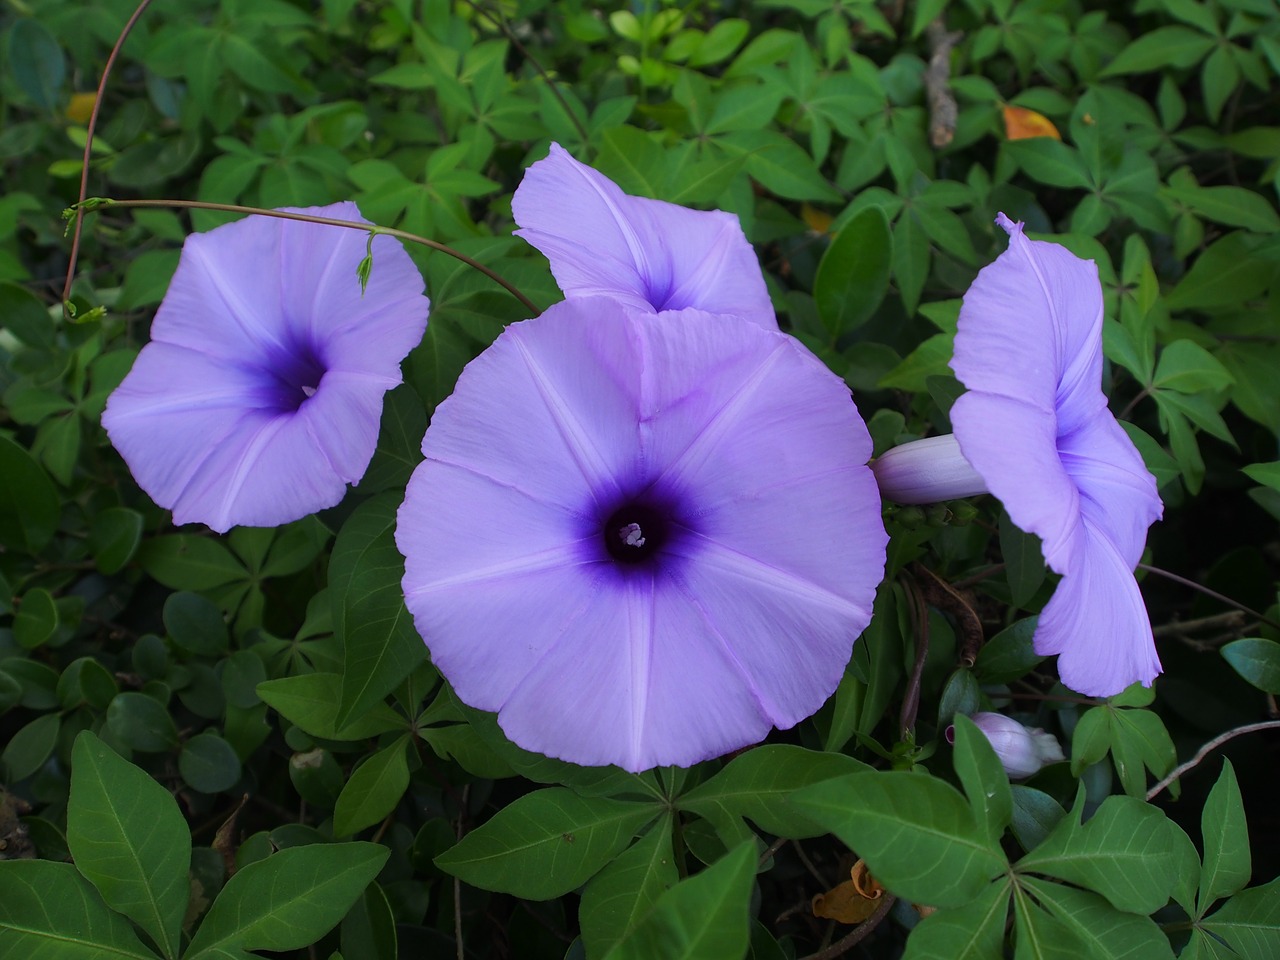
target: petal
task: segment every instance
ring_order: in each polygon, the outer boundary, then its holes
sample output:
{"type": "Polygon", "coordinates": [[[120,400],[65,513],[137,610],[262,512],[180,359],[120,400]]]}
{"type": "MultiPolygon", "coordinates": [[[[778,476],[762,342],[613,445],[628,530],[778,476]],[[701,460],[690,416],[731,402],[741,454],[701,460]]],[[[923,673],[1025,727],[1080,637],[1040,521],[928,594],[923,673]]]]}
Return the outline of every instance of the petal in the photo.
{"type": "Polygon", "coordinates": [[[1059,453],[1063,466],[1080,492],[1082,512],[1098,530],[1103,531],[1130,569],[1137,565],[1144,549],[1149,526],[1162,516],[1163,505],[1158,495],[1156,483],[1133,443],[1109,411],[1104,411],[1077,430],[1058,439],[1059,453]]]}
{"type": "Polygon", "coordinates": [[[1010,234],[1010,247],[980,273],[964,297],[958,324],[952,369],[968,389],[1016,399],[1032,407],[1076,422],[1106,406],[1101,390],[1101,356],[1100,337],[1103,303],[1095,264],[1079,259],[1058,244],[1025,239],[1020,224],[1012,224],[1002,214],[998,221],[1010,234]]]}
{"type": "Polygon", "coordinates": [[[1113,696],[1136,681],[1149,686],[1161,670],[1146,609],[1130,566],[1103,532],[1087,516],[1081,524],[1075,565],[1062,577],[1050,602],[1040,615],[1034,640],[1035,651],[1043,655],[1059,654],[1058,669],[1063,684],[1087,696],[1113,696]]]}
{"type": "Polygon", "coordinates": [[[1058,457],[1054,419],[1052,413],[1017,399],[969,391],[956,400],[950,413],[954,431],[964,456],[984,479],[989,490],[1001,501],[1013,522],[1021,529],[1039,536],[1047,564],[1061,574],[1068,570],[1080,508],[1080,496],[1058,457]]]}
{"type": "Polygon", "coordinates": [[[600,497],[616,495],[619,477],[629,474],[638,449],[637,400],[641,365],[622,307],[614,300],[592,298],[557,303],[537,318],[512,325],[461,373],[452,396],[439,405],[422,445],[427,459],[458,464],[488,476],[495,482],[515,485],[548,502],[572,502],[578,510],[600,497]],[[599,317],[615,317],[612,323],[599,323],[599,317]]]}
{"type": "Polygon", "coordinates": [[[530,166],[512,201],[513,216],[521,228],[515,232],[547,256],[557,281],[567,296],[609,295],[637,309],[658,310],[692,307],[738,316],[775,330],[776,320],[756,256],[733,214],[696,211],[660,201],[627,196],[612,181],[579,162],[557,144],[552,144],[548,157],[530,166]]]}
{"type": "Polygon", "coordinates": [[[878,458],[871,464],[881,493],[886,499],[903,504],[922,504],[966,497],[989,492],[986,482],[963,455],[955,435],[947,434],[910,442],[894,447],[878,458]]]}

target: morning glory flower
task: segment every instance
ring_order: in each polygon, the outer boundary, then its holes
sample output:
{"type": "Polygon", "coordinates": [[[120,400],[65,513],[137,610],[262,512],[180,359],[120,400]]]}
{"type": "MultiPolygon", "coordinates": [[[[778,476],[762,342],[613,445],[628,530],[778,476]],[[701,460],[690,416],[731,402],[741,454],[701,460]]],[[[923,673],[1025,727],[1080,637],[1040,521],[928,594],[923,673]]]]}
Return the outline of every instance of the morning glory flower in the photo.
{"type": "Polygon", "coordinates": [[[554,142],[547,157],[531,165],[514,195],[511,210],[520,229],[515,232],[547,257],[556,281],[568,298],[606,294],[636,309],[652,312],[695,308],[742,317],[773,330],[778,326],[757,259],[735,216],[721,211],[698,211],[661,201],[627,195],[611,180],[577,161],[554,142]]]}
{"type": "MultiPolygon", "coordinates": [[[[1065,757],[1056,737],[1040,728],[1030,728],[1003,714],[992,712],[979,712],[972,715],[971,719],[991,745],[1007,775],[1012,779],[1025,779],[1036,773],[1046,764],[1065,761],[1065,757]]],[[[948,726],[944,734],[949,743],[954,743],[954,726],[948,726]]]]}
{"type": "MultiPolygon", "coordinates": [[[[268,217],[251,217],[187,238],[172,282],[151,326],[151,339],[107,404],[101,421],[142,489],[158,504],[172,510],[175,524],[202,522],[222,533],[234,525],[276,526],[336,504],[365,471],[376,446],[384,392],[401,383],[400,362],[423,337],[429,306],[420,274],[403,248],[392,237],[374,237],[372,275],[363,294],[356,269],[366,254],[366,232],[268,217]]],[[[354,203],[346,202],[297,212],[365,223],[354,203]]]]}
{"type": "Polygon", "coordinates": [[[452,395],[437,408],[423,442],[424,461],[413,474],[397,519],[396,542],[406,559],[403,586],[407,605],[437,667],[466,704],[496,713],[507,736],[524,748],[585,765],[616,764],[635,772],[659,765],[688,765],[758,741],[773,727],[788,728],[816,711],[838,685],[856,639],[870,620],[873,596],[883,573],[886,540],[874,478],[867,467],[871,440],[844,384],[792,337],[742,320],[692,309],[654,313],[610,299],[581,297],[555,304],[539,318],[514,324],[464,370],[452,395]]]}
{"type": "Polygon", "coordinates": [[[1101,388],[1103,299],[1096,266],[1054,243],[1026,240],[1021,227],[1001,214],[996,221],[1010,234],[1010,248],[981,272],[963,299],[951,366],[968,390],[952,407],[953,438],[931,438],[925,450],[911,443],[889,452],[874,465],[883,495],[894,501],[918,503],[988,492],[999,498],[1015,525],[1039,537],[1047,565],[1063,577],[1038,621],[1033,645],[1040,655],[1058,654],[1058,672],[1065,685],[1086,695],[1110,697],[1136,681],[1148,686],[1161,671],[1149,620],[1133,571],[1143,552],[1148,527],[1163,514],[1155,482],[1135,447],[1110,411],[1101,388]]]}

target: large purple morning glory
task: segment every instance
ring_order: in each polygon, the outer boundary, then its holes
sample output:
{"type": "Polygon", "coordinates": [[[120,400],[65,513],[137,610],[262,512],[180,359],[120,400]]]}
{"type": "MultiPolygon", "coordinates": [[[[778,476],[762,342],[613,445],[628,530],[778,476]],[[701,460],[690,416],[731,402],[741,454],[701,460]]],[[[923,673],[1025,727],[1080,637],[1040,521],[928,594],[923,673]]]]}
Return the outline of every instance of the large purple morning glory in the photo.
{"type": "Polygon", "coordinates": [[[836,688],[857,637],[870,620],[873,595],[883,572],[886,539],[869,459],[870,439],[844,384],[791,337],[741,320],[690,309],[654,314],[609,299],[582,297],[556,304],[540,317],[513,325],[463,371],[453,394],[436,409],[398,518],[395,541],[406,558],[404,597],[436,665],[465,703],[496,713],[507,736],[525,748],[585,765],[617,764],[633,772],[668,764],[687,765],[756,742],[774,726],[786,729],[813,713],[836,688]]]}
{"type": "Polygon", "coordinates": [[[1136,449],[1109,410],[1101,388],[1103,299],[1096,266],[1053,243],[1026,240],[1021,227],[1001,214],[996,221],[1011,235],[1010,248],[981,272],[964,298],[951,366],[968,390],[951,408],[954,438],[935,438],[893,449],[876,463],[876,473],[885,497],[902,502],[925,502],[989,491],[999,498],[1015,525],[1040,537],[1046,563],[1063,578],[1041,614],[1034,640],[1037,653],[1059,655],[1058,670],[1065,685],[1090,696],[1111,696],[1136,681],[1148,686],[1161,670],[1146,609],[1132,572],[1141,557],[1148,527],[1163,514],[1155,482],[1136,449]]]}
{"type": "MultiPolygon", "coordinates": [[[[276,218],[250,217],[186,239],[175,276],[151,326],[151,339],[109,401],[101,421],[139,484],[157,504],[172,509],[175,523],[202,522],[222,533],[234,525],[275,526],[338,503],[347,486],[362,478],[375,449],[384,392],[401,383],[400,361],[421,340],[429,312],[422,279],[405,250],[391,237],[374,237],[372,275],[363,294],[357,272],[369,238],[361,231],[276,218]]],[[[353,202],[295,212],[366,223],[353,202]]]]}
{"type": "Polygon", "coordinates": [[[547,157],[530,166],[513,198],[512,208],[519,235],[547,257],[556,280],[567,297],[606,295],[644,311],[677,310],[690,307],[744,318],[773,330],[778,326],[758,261],[735,216],[721,211],[698,211],[657,200],[629,196],[605,176],[578,162],[554,142],[547,157]]]}

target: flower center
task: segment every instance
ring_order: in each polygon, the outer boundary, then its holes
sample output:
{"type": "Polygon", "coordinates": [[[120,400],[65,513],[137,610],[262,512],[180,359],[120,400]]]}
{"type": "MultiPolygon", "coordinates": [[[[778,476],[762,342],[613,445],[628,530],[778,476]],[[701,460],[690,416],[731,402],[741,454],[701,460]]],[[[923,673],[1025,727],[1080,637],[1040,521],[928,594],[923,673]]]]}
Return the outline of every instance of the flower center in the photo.
{"type": "Polygon", "coordinates": [[[273,405],[282,412],[296,411],[315,394],[326,371],[326,366],[310,344],[295,344],[292,351],[274,358],[269,370],[273,382],[272,397],[273,405]]]}
{"type": "Polygon", "coordinates": [[[605,548],[610,557],[621,563],[634,564],[643,562],[653,556],[668,538],[668,519],[661,513],[645,504],[627,503],[613,512],[602,527],[605,548]]]}

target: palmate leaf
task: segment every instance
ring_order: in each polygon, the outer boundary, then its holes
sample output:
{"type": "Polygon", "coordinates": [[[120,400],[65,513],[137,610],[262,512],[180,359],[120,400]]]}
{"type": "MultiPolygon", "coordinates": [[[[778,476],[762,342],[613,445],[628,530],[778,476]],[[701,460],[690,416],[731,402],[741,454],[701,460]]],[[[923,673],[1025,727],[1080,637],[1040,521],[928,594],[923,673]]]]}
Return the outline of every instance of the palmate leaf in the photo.
{"type": "Polygon", "coordinates": [[[1166,904],[1175,883],[1174,869],[1176,861],[1167,818],[1157,809],[1132,797],[1109,796],[1089,821],[1082,826],[1080,820],[1085,794],[1081,787],[1074,807],[1045,841],[1016,864],[1017,873],[1040,873],[1083,886],[1099,893],[1118,909],[1148,915],[1166,904]]]}
{"type": "Polygon", "coordinates": [[[196,933],[184,955],[184,960],[210,959],[241,955],[249,950],[296,950],[313,943],[339,922],[382,867],[391,852],[385,847],[369,843],[334,843],[292,847],[242,867],[222,889],[196,933]]]}
{"type": "Polygon", "coordinates": [[[792,802],[803,814],[830,830],[865,860],[872,873],[892,892],[917,902],[943,907],[958,907],[977,897],[992,879],[1009,869],[1005,855],[976,822],[965,798],[950,785],[927,775],[902,772],[864,772],[829,780],[798,792],[792,802]]]}
{"type": "Polygon", "coordinates": [[[81,873],[96,886],[107,904],[145,929],[166,957],[177,957],[180,946],[180,927],[189,897],[188,874],[191,856],[191,839],[188,826],[171,794],[151,777],[121,757],[88,730],[77,736],[72,755],[72,779],[68,810],[67,844],[81,873]]]}
{"type": "Polygon", "coordinates": [[[588,958],[601,956],[634,930],[661,896],[678,882],[678,874],[673,855],[671,828],[673,819],[667,814],[651,827],[648,832],[589,881],[582,893],[579,915],[583,941],[588,958]]]}
{"type": "Polygon", "coordinates": [[[1248,883],[1252,870],[1248,831],[1240,790],[1230,761],[1224,758],[1222,772],[1206,801],[1202,814],[1202,828],[1204,854],[1197,901],[1199,915],[1203,914],[1218,899],[1236,893],[1248,883]]]}
{"type": "Polygon", "coordinates": [[[1096,894],[1070,887],[1030,878],[1022,878],[1019,882],[1060,922],[1089,948],[1084,955],[1099,960],[1172,960],[1173,954],[1169,941],[1156,924],[1148,917],[1118,911],[1096,894]]]}
{"type": "Polygon", "coordinates": [[[631,934],[606,955],[606,960],[739,960],[746,955],[750,937],[749,902],[756,861],[755,844],[744,842],[706,870],[678,884],[663,895],[648,915],[631,934]]]}
{"type": "Polygon", "coordinates": [[[400,495],[391,491],[363,503],[343,525],[333,547],[329,572],[335,634],[342,640],[345,653],[341,702],[334,725],[340,729],[377,704],[427,656],[426,648],[416,631],[404,603],[401,582],[405,564],[395,545],[393,535],[400,495]]]}
{"type": "Polygon", "coordinates": [[[1235,895],[1218,911],[1198,924],[1200,928],[1225,942],[1242,960],[1271,960],[1280,955],[1280,877],[1265,885],[1247,889],[1235,895]]]}
{"type": "Polygon", "coordinates": [[[534,900],[546,900],[561,896],[586,882],[628,845],[639,829],[659,815],[660,807],[653,803],[582,797],[565,788],[548,788],[525,795],[498,812],[493,818],[464,837],[459,843],[435,859],[436,866],[474,886],[534,900]]]}
{"type": "Polygon", "coordinates": [[[106,906],[93,886],[81,876],[73,865],[42,860],[12,860],[0,862],[0,956],[37,960],[156,960],[157,955],[143,944],[127,921],[106,906]]]}
{"type": "Polygon", "coordinates": [[[985,829],[989,840],[997,844],[1013,817],[1013,800],[1008,778],[991,744],[968,717],[961,715],[954,718],[955,737],[954,766],[969,801],[978,824],[985,829]]]}
{"type": "Polygon", "coordinates": [[[822,753],[795,746],[778,744],[757,747],[732,760],[722,771],[681,798],[679,802],[681,808],[708,819],[720,829],[726,820],[747,817],[766,832],[797,839],[819,835],[826,829],[810,820],[790,802],[792,794],[800,788],[841,776],[866,770],[866,764],[840,753],[822,753]]]}
{"type": "Polygon", "coordinates": [[[960,908],[939,910],[924,919],[911,933],[903,960],[1001,960],[1010,891],[1008,883],[993,883],[976,899],[960,908]]]}

